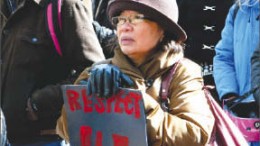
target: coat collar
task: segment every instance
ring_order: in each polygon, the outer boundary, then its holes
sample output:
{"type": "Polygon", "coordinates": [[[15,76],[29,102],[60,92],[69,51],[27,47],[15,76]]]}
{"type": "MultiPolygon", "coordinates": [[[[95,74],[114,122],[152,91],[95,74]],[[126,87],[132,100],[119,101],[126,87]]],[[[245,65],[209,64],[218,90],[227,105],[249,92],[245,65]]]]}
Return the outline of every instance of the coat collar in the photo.
{"type": "Polygon", "coordinates": [[[126,55],[124,55],[120,49],[116,49],[115,51],[115,55],[112,60],[112,63],[116,65],[122,70],[123,70],[128,73],[128,74],[137,78],[147,79],[148,78],[156,78],[159,76],[160,76],[166,71],[175,63],[183,57],[183,54],[181,53],[174,53],[173,50],[168,50],[160,49],[159,48],[157,52],[150,56],[139,66],[134,66],[134,65],[126,55]]]}

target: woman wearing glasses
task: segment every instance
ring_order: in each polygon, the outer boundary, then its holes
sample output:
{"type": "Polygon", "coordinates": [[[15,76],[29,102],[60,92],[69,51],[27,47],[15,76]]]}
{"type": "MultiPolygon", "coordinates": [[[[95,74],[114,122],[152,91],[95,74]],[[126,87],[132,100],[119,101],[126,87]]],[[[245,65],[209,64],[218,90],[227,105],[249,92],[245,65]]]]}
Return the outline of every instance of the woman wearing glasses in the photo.
{"type": "MultiPolygon", "coordinates": [[[[187,59],[183,59],[183,53],[182,42],[186,39],[186,35],[183,29],[177,24],[178,16],[178,8],[175,0],[165,0],[161,1],[145,0],[110,0],[107,10],[110,20],[116,28],[117,34],[118,45],[115,49],[115,54],[113,58],[99,64],[94,65],[83,72],[76,82],[76,84],[87,84],[89,91],[102,97],[108,98],[117,92],[120,85],[121,86],[142,90],[147,123],[147,133],[149,146],[171,146],[175,145],[180,146],[198,146],[205,145],[209,140],[214,123],[214,119],[202,89],[203,85],[200,66],[187,59]],[[160,88],[163,75],[172,68],[173,64],[179,62],[176,68],[176,71],[170,84],[168,96],[169,100],[168,110],[163,110],[160,104],[160,88]]],[[[67,127],[66,114],[64,110],[58,122],[57,129],[62,137],[68,135],[67,127]]]]}

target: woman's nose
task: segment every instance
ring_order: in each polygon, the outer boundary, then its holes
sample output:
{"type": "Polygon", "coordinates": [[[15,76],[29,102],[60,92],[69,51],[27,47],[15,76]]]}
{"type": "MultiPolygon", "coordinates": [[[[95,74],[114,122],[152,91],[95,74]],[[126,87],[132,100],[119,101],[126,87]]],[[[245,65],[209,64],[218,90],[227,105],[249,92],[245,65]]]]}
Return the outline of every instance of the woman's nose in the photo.
{"type": "Polygon", "coordinates": [[[122,31],[129,31],[133,29],[133,28],[132,24],[128,21],[125,22],[125,23],[119,26],[119,29],[122,31]]]}

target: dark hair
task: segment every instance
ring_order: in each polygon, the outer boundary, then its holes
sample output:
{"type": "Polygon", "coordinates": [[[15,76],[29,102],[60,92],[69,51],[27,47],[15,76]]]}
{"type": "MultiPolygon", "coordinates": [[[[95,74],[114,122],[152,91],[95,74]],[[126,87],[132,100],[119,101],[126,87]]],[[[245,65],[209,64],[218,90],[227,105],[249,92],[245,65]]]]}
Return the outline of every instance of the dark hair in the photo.
{"type": "Polygon", "coordinates": [[[185,46],[183,42],[179,41],[175,41],[177,40],[173,38],[171,34],[170,36],[166,31],[163,39],[161,43],[160,42],[160,47],[164,49],[173,49],[175,53],[183,53],[184,51],[185,46]]]}

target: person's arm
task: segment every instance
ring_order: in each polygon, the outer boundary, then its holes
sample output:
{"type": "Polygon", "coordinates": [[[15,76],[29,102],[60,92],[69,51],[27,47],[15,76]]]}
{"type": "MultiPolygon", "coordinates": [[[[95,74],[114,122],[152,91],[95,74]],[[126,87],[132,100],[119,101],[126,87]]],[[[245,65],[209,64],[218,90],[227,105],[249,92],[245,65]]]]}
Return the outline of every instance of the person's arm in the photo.
{"type": "Polygon", "coordinates": [[[181,62],[177,68],[176,72],[171,82],[168,93],[170,101],[169,108],[169,112],[164,112],[160,106],[160,104],[151,97],[147,95],[143,98],[145,106],[147,121],[147,126],[149,141],[152,143],[157,143],[161,145],[165,145],[169,146],[174,145],[182,146],[183,145],[198,146],[205,145],[209,140],[214,124],[214,118],[212,114],[203,90],[203,80],[201,74],[201,70],[199,66],[189,61],[187,62],[181,62]]]}
{"type": "Polygon", "coordinates": [[[251,66],[252,72],[251,70],[252,75],[251,78],[252,84],[252,88],[257,88],[255,92],[254,93],[254,97],[257,103],[259,103],[260,102],[259,98],[260,100],[260,43],[259,45],[256,49],[251,59],[251,66]]]}
{"type": "Polygon", "coordinates": [[[214,56],[213,61],[213,73],[214,79],[220,99],[227,98],[234,96],[235,96],[239,93],[238,90],[238,85],[236,77],[236,71],[234,65],[234,48],[233,43],[234,25],[233,27],[234,22],[233,17],[233,13],[235,8],[234,4],[230,9],[226,19],[225,25],[222,31],[221,38],[221,39],[217,44],[215,48],[216,55],[214,56]]]}
{"type": "Polygon", "coordinates": [[[81,73],[86,66],[90,66],[94,63],[105,59],[103,52],[94,30],[92,23],[93,22],[89,13],[92,11],[90,7],[84,7],[82,0],[63,0],[62,9],[62,49],[61,47],[63,55],[60,59],[69,69],[75,71],[74,73],[70,75],[68,74],[66,79],[54,85],[48,85],[40,89],[35,90],[32,94],[30,98],[30,103],[32,108],[27,109],[34,109],[30,113],[36,112],[37,117],[35,120],[38,118],[49,116],[53,117],[53,114],[56,114],[55,118],[60,115],[61,106],[63,103],[61,92],[60,85],[65,84],[72,84],[80,73],[81,73]]]}
{"type": "Polygon", "coordinates": [[[62,29],[64,52],[64,56],[66,61],[72,68],[76,70],[78,74],[83,71],[85,67],[92,65],[95,62],[101,61],[105,59],[102,48],[98,40],[97,36],[93,27],[93,22],[90,13],[92,12],[91,7],[84,7],[82,0],[64,0],[62,8],[62,29]]]}

